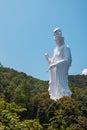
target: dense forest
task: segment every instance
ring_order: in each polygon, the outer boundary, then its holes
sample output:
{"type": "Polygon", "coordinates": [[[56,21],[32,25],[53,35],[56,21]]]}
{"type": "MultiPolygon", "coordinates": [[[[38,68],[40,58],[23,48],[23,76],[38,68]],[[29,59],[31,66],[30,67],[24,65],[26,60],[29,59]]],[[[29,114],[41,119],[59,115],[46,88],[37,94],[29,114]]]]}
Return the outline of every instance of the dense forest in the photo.
{"type": "Polygon", "coordinates": [[[72,75],[68,77],[69,79],[69,85],[72,92],[73,93],[71,97],[64,97],[59,100],[55,101],[54,101],[49,98],[48,89],[48,81],[43,81],[32,77],[22,72],[19,72],[15,70],[1,66],[0,69],[0,130],[87,130],[87,76],[83,75],[72,75]]]}

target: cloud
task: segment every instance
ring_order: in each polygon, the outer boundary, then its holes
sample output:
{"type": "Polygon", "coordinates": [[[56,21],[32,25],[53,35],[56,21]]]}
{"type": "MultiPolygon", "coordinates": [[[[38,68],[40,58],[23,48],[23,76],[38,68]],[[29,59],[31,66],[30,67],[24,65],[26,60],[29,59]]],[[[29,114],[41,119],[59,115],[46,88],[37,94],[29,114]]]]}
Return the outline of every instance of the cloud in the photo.
{"type": "Polygon", "coordinates": [[[87,68],[85,68],[84,70],[83,68],[82,75],[87,75],[87,68]]]}

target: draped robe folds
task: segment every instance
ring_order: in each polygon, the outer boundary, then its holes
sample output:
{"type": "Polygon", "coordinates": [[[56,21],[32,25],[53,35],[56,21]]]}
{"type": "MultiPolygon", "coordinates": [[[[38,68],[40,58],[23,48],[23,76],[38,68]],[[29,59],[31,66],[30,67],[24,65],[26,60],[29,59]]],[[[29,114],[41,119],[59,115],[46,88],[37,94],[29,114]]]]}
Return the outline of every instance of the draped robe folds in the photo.
{"type": "Polygon", "coordinates": [[[62,46],[58,48],[58,47],[55,48],[53,56],[50,60],[50,66],[55,66],[51,68],[50,70],[50,74],[49,87],[49,91],[48,89],[50,97],[50,98],[55,100],[60,98],[64,96],[71,96],[72,93],[69,88],[68,83],[68,70],[71,64],[72,59],[71,58],[70,48],[66,45],[65,44],[63,45],[62,46]]]}

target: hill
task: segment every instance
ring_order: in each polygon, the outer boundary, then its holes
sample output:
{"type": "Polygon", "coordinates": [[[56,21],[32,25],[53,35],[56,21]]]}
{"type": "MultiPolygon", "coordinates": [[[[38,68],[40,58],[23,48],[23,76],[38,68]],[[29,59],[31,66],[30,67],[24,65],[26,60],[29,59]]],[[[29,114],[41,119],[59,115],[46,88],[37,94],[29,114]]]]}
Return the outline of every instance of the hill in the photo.
{"type": "Polygon", "coordinates": [[[55,102],[49,98],[48,89],[48,81],[44,81],[34,78],[31,76],[29,76],[22,72],[19,72],[13,69],[7,68],[1,66],[0,69],[0,107],[1,105],[0,112],[0,126],[1,130],[5,130],[3,129],[10,130],[26,130],[30,129],[35,130],[80,130],[86,130],[87,126],[87,76],[81,75],[73,75],[69,76],[69,86],[73,93],[71,97],[64,97],[59,100],[55,102]]]}

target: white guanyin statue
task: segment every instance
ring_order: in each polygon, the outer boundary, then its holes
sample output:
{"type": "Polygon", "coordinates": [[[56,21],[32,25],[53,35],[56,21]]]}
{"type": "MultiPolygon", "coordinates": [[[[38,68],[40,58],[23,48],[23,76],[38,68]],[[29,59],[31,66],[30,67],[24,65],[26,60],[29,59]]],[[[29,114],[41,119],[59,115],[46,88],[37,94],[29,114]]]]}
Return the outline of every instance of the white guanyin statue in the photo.
{"type": "Polygon", "coordinates": [[[56,100],[62,98],[64,96],[71,96],[72,93],[69,88],[68,83],[68,71],[72,61],[70,49],[68,45],[65,45],[64,40],[64,36],[63,38],[62,33],[60,29],[59,28],[55,28],[53,32],[54,32],[54,39],[56,44],[56,48],[54,49],[54,53],[52,58],[49,58],[49,57],[48,53],[45,53],[45,56],[49,64],[50,77],[49,82],[49,90],[48,88],[49,94],[51,99],[56,100]]]}

